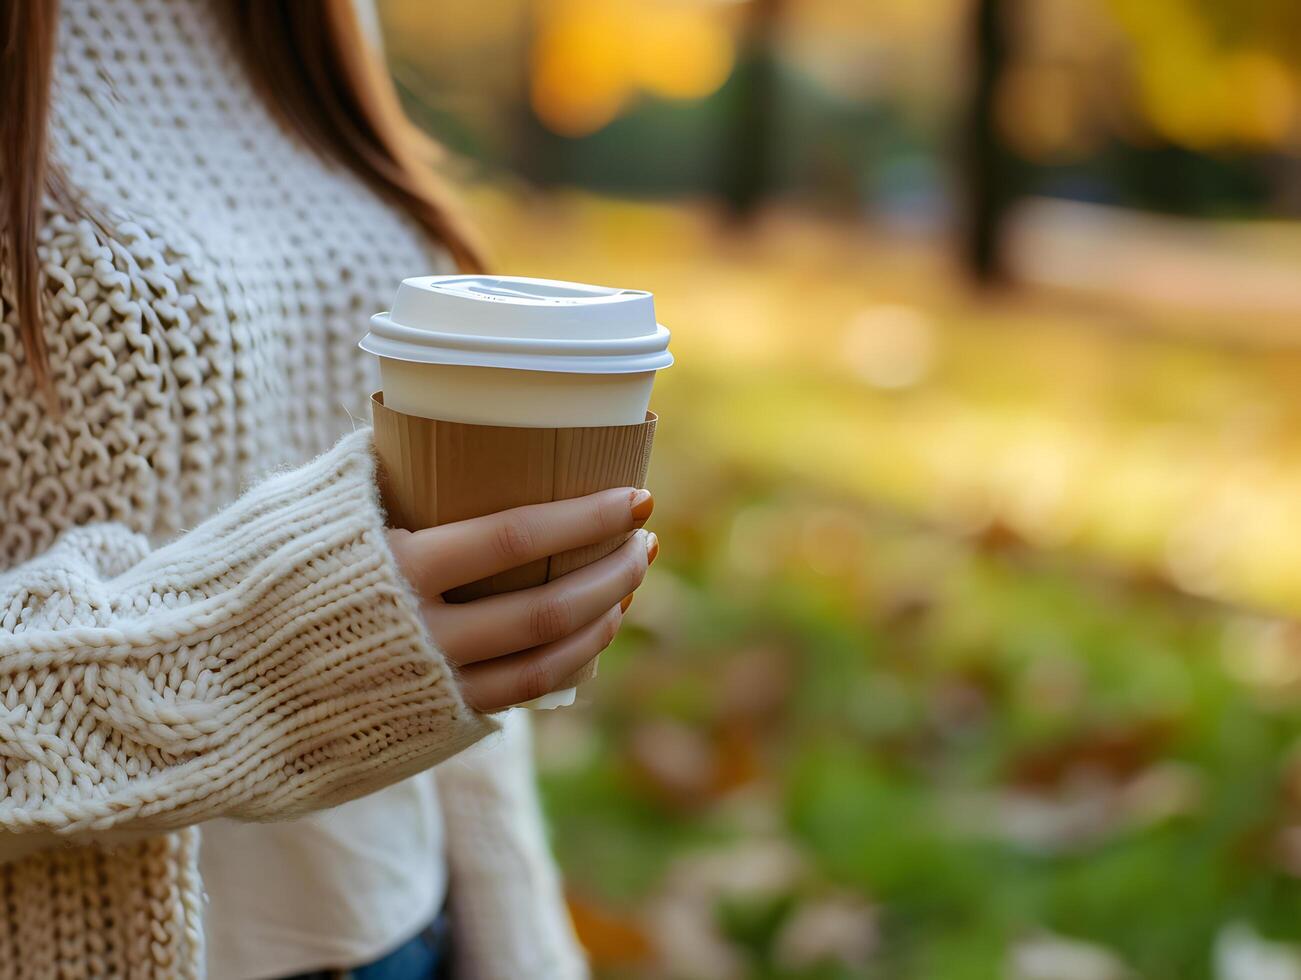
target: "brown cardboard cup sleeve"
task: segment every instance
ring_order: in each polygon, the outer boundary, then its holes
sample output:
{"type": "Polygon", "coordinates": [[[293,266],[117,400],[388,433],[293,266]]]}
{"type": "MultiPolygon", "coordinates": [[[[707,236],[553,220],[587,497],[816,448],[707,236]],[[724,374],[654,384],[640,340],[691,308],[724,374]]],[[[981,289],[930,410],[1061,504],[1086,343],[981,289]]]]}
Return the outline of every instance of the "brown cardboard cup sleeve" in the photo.
{"type": "MultiPolygon", "coordinates": [[[[479,425],[428,419],[398,412],[384,406],[382,392],[372,395],[372,415],[382,501],[392,527],[416,530],[486,515],[520,506],[566,499],[620,486],[644,487],[657,420],[651,412],[642,424],[572,428],[534,428],[479,425]]],[[[459,602],[539,585],[604,557],[620,546],[628,535],[622,535],[591,546],[567,552],[454,589],[444,595],[448,601],[459,602]]],[[[570,688],[595,675],[594,661],[560,686],[570,688]]]]}

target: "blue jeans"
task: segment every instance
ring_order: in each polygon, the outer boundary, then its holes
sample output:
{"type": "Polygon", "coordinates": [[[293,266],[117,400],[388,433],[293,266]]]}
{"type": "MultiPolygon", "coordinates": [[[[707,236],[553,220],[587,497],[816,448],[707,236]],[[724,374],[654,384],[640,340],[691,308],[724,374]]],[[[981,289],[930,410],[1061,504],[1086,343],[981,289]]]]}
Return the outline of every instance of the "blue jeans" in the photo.
{"type": "Polygon", "coordinates": [[[301,974],[284,980],[448,980],[450,976],[450,925],[445,911],[418,935],[391,952],[370,963],[350,968],[301,974]]]}

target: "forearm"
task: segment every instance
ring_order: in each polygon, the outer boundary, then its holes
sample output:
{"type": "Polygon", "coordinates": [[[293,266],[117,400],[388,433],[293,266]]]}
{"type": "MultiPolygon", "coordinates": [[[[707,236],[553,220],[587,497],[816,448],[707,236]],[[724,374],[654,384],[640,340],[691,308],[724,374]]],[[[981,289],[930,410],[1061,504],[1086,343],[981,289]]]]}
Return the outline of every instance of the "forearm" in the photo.
{"type": "Polygon", "coordinates": [[[375,492],[368,433],[357,433],[308,466],[273,477],[174,543],[149,554],[141,538],[113,526],[77,530],[38,559],[0,577],[0,822],[9,832],[104,833],[175,827],[223,815],[254,819],[278,819],[351,799],[444,760],[495,727],[493,721],[466,708],[445,661],[425,635],[414,602],[388,551],[375,492]]]}

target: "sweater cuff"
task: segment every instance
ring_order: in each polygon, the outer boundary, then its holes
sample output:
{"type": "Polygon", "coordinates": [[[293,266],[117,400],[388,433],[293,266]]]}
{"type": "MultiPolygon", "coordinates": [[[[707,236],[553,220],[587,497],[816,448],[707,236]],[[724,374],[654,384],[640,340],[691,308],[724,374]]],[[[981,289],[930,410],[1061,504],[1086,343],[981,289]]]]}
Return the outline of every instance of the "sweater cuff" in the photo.
{"type": "MultiPolygon", "coordinates": [[[[290,475],[284,499],[330,498],[303,508],[326,522],[319,550],[307,541],[293,546],[311,548],[311,556],[279,591],[285,608],[267,617],[259,635],[267,637],[270,662],[263,662],[242,689],[248,702],[264,707],[265,747],[250,754],[250,778],[265,789],[233,814],[250,819],[284,818],[365,795],[444,761],[500,727],[499,722],[467,707],[448,661],[427,636],[418,603],[390,550],[377,485],[370,429],[352,434],[308,472],[290,475]],[[296,635],[306,627],[310,638],[294,652],[272,638],[285,626],[296,635]],[[310,494],[295,495],[300,474],[313,489],[310,494]]],[[[296,517],[301,502],[289,507],[296,517]]]]}
{"type": "MultiPolygon", "coordinates": [[[[123,720],[142,741],[163,742],[190,758],[166,774],[166,790],[156,801],[172,825],[219,815],[258,820],[289,818],[364,795],[444,761],[500,726],[466,706],[450,666],[426,634],[415,599],[390,552],[377,490],[370,429],[344,438],[333,450],[304,467],[272,477],[246,493],[233,506],[135,566],[121,582],[126,594],[153,607],[140,619],[156,634],[168,632],[169,606],[185,628],[186,674],[168,685],[179,698],[142,696],[123,720]]],[[[141,817],[149,814],[148,786],[135,785],[143,794],[141,817]]]]}

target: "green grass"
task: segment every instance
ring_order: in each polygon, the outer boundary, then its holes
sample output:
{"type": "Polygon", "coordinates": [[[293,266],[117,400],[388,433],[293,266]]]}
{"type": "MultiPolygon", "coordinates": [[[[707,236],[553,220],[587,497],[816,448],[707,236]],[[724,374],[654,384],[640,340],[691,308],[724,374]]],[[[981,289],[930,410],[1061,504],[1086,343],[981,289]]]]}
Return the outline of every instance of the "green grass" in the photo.
{"type": "MultiPolygon", "coordinates": [[[[844,504],[776,486],[739,488],[731,503],[679,532],[671,515],[656,523],[666,545],[664,564],[635,606],[639,625],[607,655],[582,716],[542,718],[544,747],[554,726],[581,727],[588,749],[580,764],[543,767],[557,846],[576,894],[620,913],[656,937],[653,911],[690,867],[751,841],[784,840],[800,856],[799,870],[759,888],[717,886],[709,899],[717,940],[738,953],[747,977],[997,978],[1015,941],[1046,930],[1110,949],[1141,977],[1210,979],[1212,942],[1227,924],[1244,921],[1268,936],[1301,941],[1301,885],[1278,854],[1280,830],[1301,818],[1301,780],[1290,755],[1301,734],[1297,687],[1239,680],[1234,657],[1262,658],[1260,645],[1286,641],[1242,614],[1007,550],[900,524],[844,504]],[[868,956],[793,968],[779,956],[782,931],[809,902],[848,891],[873,909],[878,933],[868,956]],[[695,739],[678,768],[647,775],[638,739],[668,720],[695,739]],[[834,569],[814,570],[803,552],[828,525],[849,543],[834,569]],[[1040,827],[1012,812],[1018,806],[1056,812],[1061,825],[1040,827]],[[738,739],[753,761],[738,773],[726,773],[738,739]],[[1063,817],[1071,802],[1088,813],[1074,820],[1063,817]]],[[[612,964],[606,976],[666,976],[649,960],[642,967],[612,964]]]]}

